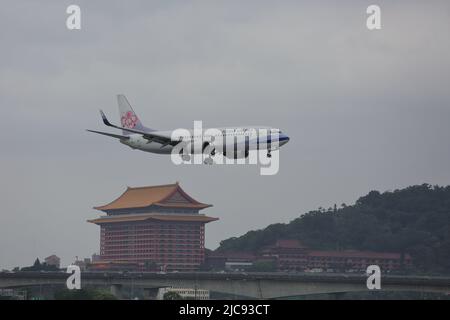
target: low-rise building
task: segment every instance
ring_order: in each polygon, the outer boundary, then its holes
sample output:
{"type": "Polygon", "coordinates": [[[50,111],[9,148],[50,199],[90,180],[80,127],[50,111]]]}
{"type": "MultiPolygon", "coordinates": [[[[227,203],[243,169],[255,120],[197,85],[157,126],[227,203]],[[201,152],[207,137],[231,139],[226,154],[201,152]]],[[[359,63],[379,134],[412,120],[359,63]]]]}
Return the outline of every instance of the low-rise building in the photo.
{"type": "Polygon", "coordinates": [[[192,288],[180,288],[170,287],[166,287],[164,288],[159,288],[156,298],[158,300],[163,300],[166,293],[171,292],[177,293],[182,299],[193,300],[209,300],[210,298],[210,291],[206,289],[192,288]]]}
{"type": "Polygon", "coordinates": [[[250,266],[259,261],[270,260],[274,261],[276,271],[321,272],[356,272],[365,271],[369,265],[378,265],[383,272],[388,272],[400,270],[408,268],[412,265],[412,257],[408,254],[352,250],[332,251],[334,250],[312,250],[302,245],[296,240],[278,240],[274,245],[268,246],[256,253],[232,252],[210,253],[207,260],[210,268],[223,270],[232,269],[243,269],[243,264],[250,266]],[[240,268],[234,267],[240,264],[242,265],[240,268]]]}
{"type": "Polygon", "coordinates": [[[79,260],[78,257],[77,257],[74,263],[72,264],[77,266],[81,269],[80,270],[84,271],[88,269],[88,268],[91,264],[91,259],[89,258],[84,258],[83,260],[79,260]]]}
{"type": "Polygon", "coordinates": [[[217,270],[243,271],[248,269],[252,267],[254,262],[256,259],[256,255],[250,253],[242,252],[234,252],[218,253],[212,252],[208,253],[207,260],[207,264],[210,269],[217,270]]]}
{"type": "Polygon", "coordinates": [[[318,270],[332,272],[354,272],[365,271],[369,265],[378,265],[384,273],[410,267],[412,263],[411,255],[407,254],[403,255],[399,253],[352,250],[312,250],[302,245],[296,240],[280,240],[273,246],[269,247],[262,251],[263,256],[273,256],[277,257],[277,269],[281,271],[316,271],[318,270]]]}
{"type": "Polygon", "coordinates": [[[45,258],[44,261],[46,264],[50,266],[54,266],[59,269],[60,267],[60,258],[57,256],[53,254],[45,258]]]}

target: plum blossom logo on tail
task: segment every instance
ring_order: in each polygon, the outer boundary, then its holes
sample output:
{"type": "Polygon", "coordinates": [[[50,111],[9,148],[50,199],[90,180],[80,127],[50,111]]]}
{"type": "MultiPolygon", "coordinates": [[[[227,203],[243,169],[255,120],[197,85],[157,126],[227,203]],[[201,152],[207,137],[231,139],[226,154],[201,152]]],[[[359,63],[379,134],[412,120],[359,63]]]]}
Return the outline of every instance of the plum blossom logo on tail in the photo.
{"type": "Polygon", "coordinates": [[[121,118],[121,123],[123,127],[128,128],[130,129],[135,127],[138,119],[136,115],[130,111],[127,111],[121,118]]]}

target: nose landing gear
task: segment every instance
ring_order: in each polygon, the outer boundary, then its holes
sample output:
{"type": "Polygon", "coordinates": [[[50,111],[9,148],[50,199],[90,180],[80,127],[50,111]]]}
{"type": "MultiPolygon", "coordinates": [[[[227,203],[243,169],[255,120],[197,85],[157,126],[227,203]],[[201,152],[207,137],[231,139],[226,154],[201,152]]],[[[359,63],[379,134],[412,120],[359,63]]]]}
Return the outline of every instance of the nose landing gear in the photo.
{"type": "Polygon", "coordinates": [[[185,151],[183,148],[181,151],[180,149],[180,153],[179,151],[181,157],[184,162],[186,162],[190,161],[191,158],[189,154],[186,152],[185,151]]]}

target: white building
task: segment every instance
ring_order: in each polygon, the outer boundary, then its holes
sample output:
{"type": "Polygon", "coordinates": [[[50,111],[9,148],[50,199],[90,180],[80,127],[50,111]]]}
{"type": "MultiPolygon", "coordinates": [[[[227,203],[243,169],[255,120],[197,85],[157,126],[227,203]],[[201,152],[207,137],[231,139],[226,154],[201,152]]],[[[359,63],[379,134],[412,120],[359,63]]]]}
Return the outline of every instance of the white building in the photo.
{"type": "Polygon", "coordinates": [[[169,292],[174,292],[180,295],[183,299],[192,300],[209,300],[210,298],[210,294],[209,290],[206,289],[182,288],[166,287],[164,288],[159,288],[156,298],[158,300],[163,300],[164,298],[164,294],[168,293],[169,292]]]}

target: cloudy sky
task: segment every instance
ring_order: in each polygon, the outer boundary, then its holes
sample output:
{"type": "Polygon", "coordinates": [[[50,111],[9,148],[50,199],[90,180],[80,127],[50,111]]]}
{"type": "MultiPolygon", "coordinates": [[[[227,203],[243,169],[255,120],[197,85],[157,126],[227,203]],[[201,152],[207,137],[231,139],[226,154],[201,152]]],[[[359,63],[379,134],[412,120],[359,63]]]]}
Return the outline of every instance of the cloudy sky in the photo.
{"type": "Polygon", "coordinates": [[[287,222],[310,210],[344,202],[350,204],[370,190],[386,191],[424,182],[443,185],[450,184],[450,4],[446,1],[320,1],[155,1],[1,1],[0,20],[0,100],[2,125],[0,167],[0,268],[30,265],[35,258],[58,254],[65,264],[99,251],[99,227],[85,222],[99,214],[91,207],[107,203],[122,193],[126,187],[180,182],[182,187],[195,198],[215,206],[203,212],[221,219],[207,226],[207,247],[215,249],[221,240],[278,222],[287,222]],[[105,130],[97,113],[100,107],[117,123],[116,93],[125,93],[145,125],[160,129],[187,128],[199,119],[208,127],[259,124],[282,128],[292,139],[280,152],[280,172],[274,176],[260,176],[258,166],[174,166],[169,157],[134,151],[112,139],[88,133],[86,128],[105,130]],[[65,25],[67,6],[75,3],[81,7],[82,30],[70,32],[65,25]],[[378,3],[382,11],[382,30],[370,31],[366,28],[366,7],[378,3]]]}

